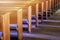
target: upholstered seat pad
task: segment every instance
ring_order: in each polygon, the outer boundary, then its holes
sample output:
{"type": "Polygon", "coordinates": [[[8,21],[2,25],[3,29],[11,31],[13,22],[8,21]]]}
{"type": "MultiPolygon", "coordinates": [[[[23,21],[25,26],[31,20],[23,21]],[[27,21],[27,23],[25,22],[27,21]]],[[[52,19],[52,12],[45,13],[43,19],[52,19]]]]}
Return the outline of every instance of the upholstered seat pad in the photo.
{"type": "MultiPolygon", "coordinates": [[[[28,20],[27,19],[23,19],[23,23],[24,22],[28,23],[28,20]]],[[[35,18],[34,20],[33,18],[31,22],[36,22],[35,18]]],[[[39,19],[38,22],[41,22],[39,19]]]]}
{"type": "Polygon", "coordinates": [[[10,24],[10,28],[17,28],[19,26],[16,24],[10,24]]]}
{"type": "Polygon", "coordinates": [[[11,30],[10,32],[10,36],[13,37],[17,37],[18,36],[18,32],[15,30],[11,30]]]}
{"type": "Polygon", "coordinates": [[[0,37],[2,37],[2,32],[0,32],[0,37]]]}
{"type": "MultiPolygon", "coordinates": [[[[11,31],[10,32],[10,36],[13,37],[17,37],[18,33],[18,32],[13,30],[11,31]]],[[[0,31],[0,37],[4,36],[3,35],[2,31],[1,33],[0,31]]]]}
{"type": "MultiPolygon", "coordinates": [[[[22,28],[28,28],[28,20],[27,19],[23,19],[22,22],[25,24],[21,25],[24,27],[22,28]]],[[[16,24],[10,24],[10,28],[13,29],[13,28],[17,28],[19,26],[16,24]]],[[[36,20],[34,18],[32,21],[32,28],[35,28],[36,22],[36,20]]],[[[41,22],[41,20],[38,20],[38,22],[41,22]]]]}
{"type": "MultiPolygon", "coordinates": [[[[18,27],[18,25],[16,24],[10,24],[10,29],[13,29],[18,27]]],[[[28,25],[27,24],[23,24],[22,27],[24,28],[28,28],[28,25]]],[[[32,28],[35,28],[37,26],[33,25],[32,24],[32,28]]]]}

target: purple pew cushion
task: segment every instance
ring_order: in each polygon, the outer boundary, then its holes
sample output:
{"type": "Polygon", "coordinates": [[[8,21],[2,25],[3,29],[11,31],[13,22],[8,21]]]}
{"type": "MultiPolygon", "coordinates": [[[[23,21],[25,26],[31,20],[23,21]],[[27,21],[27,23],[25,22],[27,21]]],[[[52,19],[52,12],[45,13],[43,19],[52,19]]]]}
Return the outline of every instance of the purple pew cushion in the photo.
{"type": "Polygon", "coordinates": [[[0,32],[0,37],[2,37],[2,32],[0,32]]]}
{"type": "MultiPolygon", "coordinates": [[[[10,24],[10,28],[12,29],[17,28],[17,24],[10,24]]],[[[26,24],[21,25],[24,27],[22,28],[28,28],[28,25],[26,24]]],[[[32,28],[35,28],[35,25],[32,25],[32,28]]]]}
{"type": "MultiPolygon", "coordinates": [[[[24,23],[23,28],[28,28],[28,25],[25,25],[24,23]]],[[[32,29],[35,29],[36,27],[36,25],[32,25],[32,29]]]]}
{"type": "Polygon", "coordinates": [[[28,20],[26,19],[21,20],[24,22],[28,22],[28,20]]]}
{"type": "Polygon", "coordinates": [[[10,32],[10,36],[13,37],[17,37],[18,36],[18,32],[15,30],[11,30],[10,32]]]}
{"type": "Polygon", "coordinates": [[[13,28],[11,29],[16,28],[19,26],[16,24],[10,24],[10,28],[13,28]]]}

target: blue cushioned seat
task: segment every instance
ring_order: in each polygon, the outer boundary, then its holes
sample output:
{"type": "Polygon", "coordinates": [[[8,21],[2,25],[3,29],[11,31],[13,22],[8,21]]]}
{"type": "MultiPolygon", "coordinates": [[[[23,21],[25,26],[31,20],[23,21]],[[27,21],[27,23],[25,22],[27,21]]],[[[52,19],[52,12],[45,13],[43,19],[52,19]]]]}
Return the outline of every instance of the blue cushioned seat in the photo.
{"type": "MultiPolygon", "coordinates": [[[[17,28],[17,24],[10,24],[10,28],[12,29],[17,28]]],[[[26,24],[21,25],[24,27],[22,28],[28,28],[28,25],[26,24]]],[[[32,28],[35,28],[35,25],[32,25],[32,28]]]]}
{"type": "Polygon", "coordinates": [[[36,20],[32,20],[32,22],[36,22],[36,20]]]}
{"type": "Polygon", "coordinates": [[[26,19],[21,20],[24,22],[28,22],[28,20],[26,19]]]}
{"type": "Polygon", "coordinates": [[[10,24],[10,28],[13,29],[18,27],[18,25],[16,24],[10,24]]]}
{"type": "MultiPolygon", "coordinates": [[[[24,22],[28,23],[28,20],[27,19],[23,19],[23,23],[24,22]]],[[[36,22],[36,20],[32,20],[32,22],[36,22]]]]}
{"type": "Polygon", "coordinates": [[[36,21],[36,19],[35,15],[32,15],[32,20],[35,19],[36,21]]]}
{"type": "MultiPolygon", "coordinates": [[[[10,27],[11,29],[15,29],[19,26],[16,24],[10,24],[10,27]]],[[[34,19],[33,18],[32,23],[32,28],[34,28],[33,24],[34,25],[36,25],[36,20],[34,19]]],[[[28,28],[28,24],[23,24],[23,28],[28,28]]],[[[28,20],[26,19],[21,20],[26,23],[28,23],[28,20]]],[[[39,23],[41,23],[41,20],[38,20],[39,23]]]]}
{"type": "Polygon", "coordinates": [[[0,37],[2,37],[2,32],[0,32],[0,37]]]}
{"type": "Polygon", "coordinates": [[[11,30],[10,32],[10,36],[13,37],[18,37],[18,32],[15,30],[11,30]]]}
{"type": "MultiPolygon", "coordinates": [[[[28,25],[24,24],[23,27],[24,28],[28,28],[28,25]]],[[[35,29],[37,27],[34,25],[32,25],[32,29],[35,29]]]]}

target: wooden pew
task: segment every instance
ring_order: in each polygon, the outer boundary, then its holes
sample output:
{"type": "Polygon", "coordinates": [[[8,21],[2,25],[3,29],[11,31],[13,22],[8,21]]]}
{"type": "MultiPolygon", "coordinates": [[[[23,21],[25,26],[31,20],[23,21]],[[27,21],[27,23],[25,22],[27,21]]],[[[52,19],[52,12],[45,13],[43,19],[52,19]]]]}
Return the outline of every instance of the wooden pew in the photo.
{"type": "Polygon", "coordinates": [[[38,7],[39,4],[34,1],[34,2],[30,4],[32,8],[31,12],[32,11],[31,15],[32,13],[32,16],[35,16],[36,18],[36,28],[38,25],[38,10],[39,12],[38,7]]]}
{"type": "Polygon", "coordinates": [[[28,9],[28,30],[30,34],[32,30],[32,22],[31,24],[32,20],[32,6],[29,6],[28,9]]]}
{"type": "Polygon", "coordinates": [[[49,3],[50,15],[51,17],[52,8],[51,7],[52,1],[51,3],[52,0],[47,1],[49,2],[49,3]]]}
{"type": "MultiPolygon", "coordinates": [[[[42,12],[42,15],[43,15],[44,10],[46,11],[46,19],[48,19],[48,9],[51,8],[51,0],[45,0],[40,2],[40,3],[39,2],[34,2],[32,4],[35,3],[35,4],[38,3],[38,5],[39,5],[38,7],[36,7],[36,9],[35,10],[36,10],[36,22],[38,26],[38,13],[39,11],[43,10],[42,12]],[[39,8],[42,6],[42,2],[43,2],[43,6],[41,10],[38,9],[39,8]],[[41,4],[41,5],[40,5],[41,4]],[[40,7],[39,6],[40,6],[40,7]],[[49,6],[50,6],[50,7],[49,6]],[[36,9],[37,9],[37,10],[36,9]],[[38,10],[38,11],[37,10],[38,10]]],[[[42,20],[43,20],[43,16],[42,16],[42,20]]],[[[37,6],[37,5],[36,5],[37,6]]],[[[50,15],[51,15],[51,14],[50,15]]]]}
{"type": "Polygon", "coordinates": [[[9,14],[8,12],[0,17],[2,17],[2,21],[3,25],[2,23],[3,29],[2,34],[3,32],[2,40],[10,40],[10,12],[9,14]]]}
{"type": "Polygon", "coordinates": [[[32,30],[31,29],[32,29],[32,24],[31,21],[33,20],[31,19],[33,14],[34,15],[35,14],[35,17],[36,17],[36,27],[38,27],[38,12],[39,12],[39,9],[38,8],[40,8],[38,7],[39,5],[38,3],[32,3],[32,4],[30,4],[31,6],[28,7],[28,9],[29,11],[28,11],[28,20],[29,22],[28,23],[30,25],[28,30],[29,30],[30,34],[32,30]],[[33,9],[35,8],[35,10],[36,12],[35,13],[33,9]],[[35,5],[35,7],[33,5],[35,5]],[[34,8],[33,7],[34,7],[34,8]]]}
{"type": "Polygon", "coordinates": [[[41,18],[42,22],[43,24],[43,16],[44,6],[44,2],[42,2],[42,20],[41,18]]]}
{"type": "Polygon", "coordinates": [[[36,5],[36,27],[38,27],[38,14],[39,10],[38,7],[39,9],[39,4],[37,2],[36,5]]]}
{"type": "MultiPolygon", "coordinates": [[[[31,4],[35,4],[36,8],[35,6],[36,13],[35,11],[36,15],[35,13],[36,17],[36,26],[38,26],[38,12],[40,11],[41,12],[42,10],[42,16],[41,14],[42,18],[42,22],[43,20],[43,12],[45,8],[44,5],[46,6],[46,4],[44,4],[44,2],[47,0],[41,1],[42,0],[37,0],[37,3],[36,1],[31,4]],[[42,2],[43,2],[43,3],[42,3],[42,2]]],[[[46,13],[47,15],[47,10],[46,13]]],[[[46,17],[47,17],[47,16],[46,15],[46,17]]]]}
{"type": "MultiPolygon", "coordinates": [[[[17,35],[18,35],[18,40],[22,40],[23,36],[22,18],[23,18],[22,16],[24,15],[22,15],[23,13],[22,13],[22,9],[20,8],[16,10],[11,10],[11,11],[9,11],[10,12],[10,20],[11,22],[9,23],[12,24],[11,26],[15,24],[16,25],[15,28],[12,27],[12,30],[17,30],[18,31],[18,34],[17,35]],[[11,21],[13,20],[14,22],[11,21]],[[14,14],[15,14],[15,15],[14,14]],[[14,16],[13,16],[14,15],[14,16]]],[[[11,30],[11,27],[10,27],[11,30]]],[[[16,32],[16,31],[15,31],[16,32]]]]}
{"type": "MultiPolygon", "coordinates": [[[[42,4],[42,8],[43,12],[46,12],[42,14],[44,15],[46,13],[46,19],[48,19],[48,12],[49,6],[48,8],[49,4],[48,6],[48,1],[44,0],[46,1],[42,1],[43,3],[42,4]]],[[[43,18],[43,17],[42,16],[42,18],[43,18]]]]}
{"type": "Polygon", "coordinates": [[[42,1],[41,0],[39,1],[38,0],[34,1],[32,4],[31,2],[32,10],[32,15],[35,15],[36,19],[36,27],[38,27],[38,23],[39,25],[38,20],[38,16],[39,10],[41,13],[41,3],[42,1]]]}
{"type": "Polygon", "coordinates": [[[22,13],[22,9],[18,9],[17,12],[17,21],[18,29],[17,27],[18,35],[18,40],[22,40],[23,34],[22,36],[23,32],[22,21],[22,15],[23,17],[22,13]]]}
{"type": "Polygon", "coordinates": [[[48,19],[48,1],[46,1],[46,19],[48,19]]]}

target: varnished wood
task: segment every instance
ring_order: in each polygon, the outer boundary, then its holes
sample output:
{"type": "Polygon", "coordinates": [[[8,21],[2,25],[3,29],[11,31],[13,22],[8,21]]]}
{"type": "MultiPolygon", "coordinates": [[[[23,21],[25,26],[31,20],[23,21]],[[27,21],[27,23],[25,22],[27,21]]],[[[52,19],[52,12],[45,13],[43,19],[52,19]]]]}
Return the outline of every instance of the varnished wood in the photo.
{"type": "Polygon", "coordinates": [[[48,19],[48,1],[46,1],[46,19],[48,19]]]}
{"type": "MultiPolygon", "coordinates": [[[[54,7],[56,3],[54,2],[57,0],[53,0],[52,4],[53,2],[52,8],[54,9],[52,10],[53,12],[55,8],[54,7]]],[[[53,14],[54,16],[54,13],[53,14]]]]}
{"type": "Polygon", "coordinates": [[[22,28],[22,9],[18,9],[20,10],[17,10],[17,19],[18,31],[18,40],[22,40],[22,33],[23,35],[22,31],[23,33],[22,28]]]}
{"type": "Polygon", "coordinates": [[[38,26],[38,10],[39,12],[38,7],[39,4],[37,2],[36,7],[36,26],[38,26]]]}
{"type": "Polygon", "coordinates": [[[27,4],[33,2],[33,0],[25,1],[24,0],[22,1],[18,0],[20,1],[14,0],[13,2],[12,0],[4,1],[1,0],[0,3],[13,3],[17,4],[15,3],[22,4],[27,4]]]}
{"type": "Polygon", "coordinates": [[[43,22],[43,16],[44,18],[43,14],[44,6],[44,2],[42,2],[42,16],[41,14],[42,18],[42,24],[43,22]]]}
{"type": "Polygon", "coordinates": [[[3,40],[10,40],[10,18],[9,14],[11,13],[7,13],[2,16],[3,22],[2,26],[3,24],[3,40]]]}
{"type": "Polygon", "coordinates": [[[29,33],[31,33],[32,25],[31,23],[32,21],[31,22],[32,18],[31,19],[32,15],[32,6],[29,6],[28,9],[28,29],[29,33]]]}
{"type": "Polygon", "coordinates": [[[0,38],[2,40],[3,40],[3,36],[1,37],[0,38]]]}
{"type": "Polygon", "coordinates": [[[50,2],[49,6],[50,4],[50,17],[51,15],[51,2],[52,4],[51,0],[49,0],[50,2]]]}

